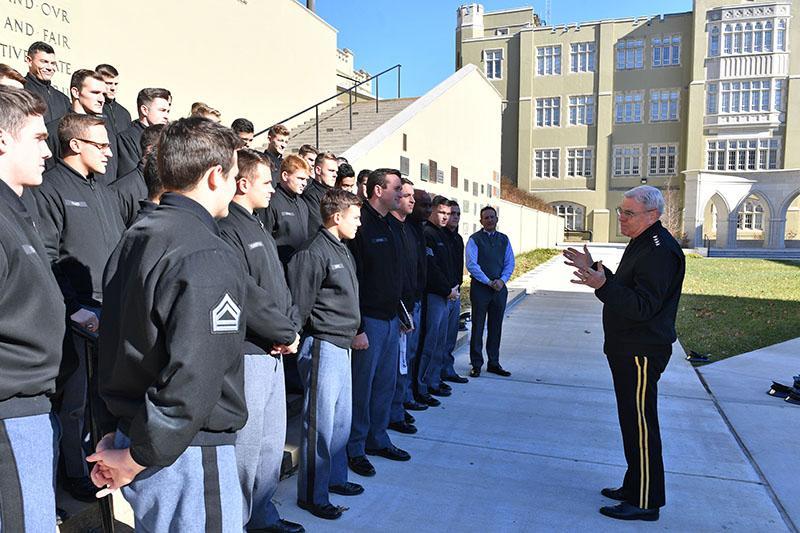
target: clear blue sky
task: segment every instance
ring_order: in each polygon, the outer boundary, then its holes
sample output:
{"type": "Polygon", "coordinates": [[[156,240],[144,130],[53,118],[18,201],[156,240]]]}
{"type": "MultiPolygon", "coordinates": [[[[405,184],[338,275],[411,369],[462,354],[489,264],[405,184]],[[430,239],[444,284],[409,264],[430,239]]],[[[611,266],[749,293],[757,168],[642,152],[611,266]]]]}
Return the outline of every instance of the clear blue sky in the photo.
{"type": "MultiPolygon", "coordinates": [[[[454,70],[456,9],[465,2],[450,0],[316,0],[316,11],[325,20],[339,30],[338,47],[351,49],[355,54],[357,68],[363,68],[373,74],[398,63],[402,64],[401,96],[419,96],[450,75],[454,70]]],[[[556,24],[654,14],[691,11],[692,0],[651,0],[647,2],[628,0],[552,0],[552,21],[556,24]]],[[[530,5],[544,18],[545,0],[535,0],[531,2],[507,0],[486,0],[482,3],[487,12],[530,5]]],[[[383,97],[396,97],[396,80],[387,79],[380,92],[383,97]]]]}

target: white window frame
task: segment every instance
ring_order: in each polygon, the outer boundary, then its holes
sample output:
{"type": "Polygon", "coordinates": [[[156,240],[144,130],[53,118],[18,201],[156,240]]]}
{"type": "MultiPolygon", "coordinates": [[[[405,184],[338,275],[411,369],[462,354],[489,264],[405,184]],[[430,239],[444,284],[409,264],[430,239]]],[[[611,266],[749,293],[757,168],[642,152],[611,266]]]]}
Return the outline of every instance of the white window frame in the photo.
{"type": "Polygon", "coordinates": [[[562,48],[560,44],[550,45],[540,46],[536,48],[536,72],[537,76],[549,76],[561,74],[561,56],[562,48]]]}
{"type": "Polygon", "coordinates": [[[672,176],[676,175],[679,155],[677,143],[648,144],[648,176],[672,176]]]}
{"type": "Polygon", "coordinates": [[[584,229],[585,207],[577,203],[564,201],[551,204],[554,214],[564,219],[564,229],[567,230],[583,231],[584,229]]]}
{"type": "Polygon", "coordinates": [[[586,95],[570,95],[568,98],[568,124],[571,126],[589,126],[594,125],[595,119],[595,99],[593,94],[586,95]]]}
{"type": "Polygon", "coordinates": [[[566,159],[565,176],[569,178],[592,178],[594,174],[594,162],[593,157],[594,153],[593,148],[584,146],[585,147],[570,147],[566,148],[566,159]]]}
{"type": "Polygon", "coordinates": [[[706,145],[706,169],[719,171],[746,172],[770,170],[776,170],[781,168],[781,157],[782,137],[747,137],[738,138],[708,139],[706,145]]]}
{"type": "Polygon", "coordinates": [[[548,97],[536,98],[535,105],[535,119],[536,127],[541,128],[560,127],[561,105],[561,96],[554,96],[548,97]]]}
{"type": "Polygon", "coordinates": [[[615,70],[636,70],[644,68],[644,61],[645,39],[629,39],[627,40],[620,40],[615,46],[615,70]]]}
{"type": "Polygon", "coordinates": [[[642,144],[629,144],[627,145],[613,145],[612,150],[612,175],[615,177],[638,177],[642,175],[642,144]]]}
{"type": "Polygon", "coordinates": [[[580,42],[570,43],[570,73],[580,73],[595,72],[596,66],[596,45],[594,41],[588,41],[586,42],[580,42]]]}
{"type": "Polygon", "coordinates": [[[721,35],[719,26],[715,25],[710,28],[709,34],[709,38],[708,53],[709,57],[719,57],[721,50],[721,35]]]}
{"type": "Polygon", "coordinates": [[[534,170],[533,174],[535,179],[558,179],[560,175],[560,148],[536,148],[534,151],[534,170]]]}
{"type": "Polygon", "coordinates": [[[680,89],[655,89],[650,91],[650,123],[661,122],[667,122],[678,121],[680,116],[680,89]]]}
{"type": "Polygon", "coordinates": [[[643,121],[644,99],[644,91],[632,91],[628,92],[621,92],[615,93],[615,99],[614,120],[615,124],[641,123],[643,121]]]}
{"type": "Polygon", "coordinates": [[[659,68],[680,66],[681,62],[681,34],[665,34],[667,35],[653,37],[651,41],[652,50],[651,57],[651,64],[652,68],[659,68]]]}
{"type": "Polygon", "coordinates": [[[492,80],[503,80],[503,64],[504,54],[502,48],[497,48],[495,49],[489,49],[483,50],[483,57],[485,65],[484,71],[487,79],[492,80]],[[492,65],[496,64],[496,69],[492,69],[492,65]]]}
{"type": "Polygon", "coordinates": [[[763,222],[765,210],[763,201],[758,196],[749,196],[741,205],[737,213],[737,229],[748,231],[763,231],[763,222]]]}
{"type": "Polygon", "coordinates": [[[715,83],[708,83],[706,87],[706,115],[715,115],[719,113],[719,102],[718,83],[714,82],[715,83]]]}
{"type": "Polygon", "coordinates": [[[724,115],[746,113],[761,113],[768,112],[774,108],[773,99],[772,80],[768,78],[757,78],[759,79],[727,80],[719,82],[720,92],[720,102],[719,113],[724,115]]]}
{"type": "Polygon", "coordinates": [[[762,20],[738,22],[726,22],[721,27],[722,41],[721,55],[744,55],[788,51],[788,25],[786,19],[778,19],[777,24],[770,20],[762,20]]]}

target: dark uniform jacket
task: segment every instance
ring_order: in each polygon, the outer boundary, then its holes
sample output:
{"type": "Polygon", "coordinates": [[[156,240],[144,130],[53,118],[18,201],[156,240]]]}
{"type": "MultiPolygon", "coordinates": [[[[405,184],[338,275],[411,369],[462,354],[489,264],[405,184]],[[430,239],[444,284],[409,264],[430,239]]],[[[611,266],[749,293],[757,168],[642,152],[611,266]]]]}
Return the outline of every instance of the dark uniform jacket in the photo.
{"type": "Polygon", "coordinates": [[[359,288],[353,258],[347,247],[325,228],[321,228],[313,239],[309,240],[292,258],[287,271],[288,283],[298,312],[304,335],[324,340],[344,349],[349,349],[361,321],[359,309],[359,288]]]}
{"type": "Polygon", "coordinates": [[[82,306],[99,307],[102,302],[102,276],[107,261],[117,244],[125,228],[121,217],[116,195],[91,175],[85,178],[59,159],[54,169],[44,172],[43,183],[35,192],[41,221],[40,232],[66,304],[68,314],[73,314],[82,306]]]}
{"type": "Polygon", "coordinates": [[[452,268],[451,275],[452,273],[452,286],[461,286],[463,282],[464,268],[464,259],[465,247],[463,239],[457,230],[453,231],[445,229],[444,234],[450,247],[451,252],[452,268]]]}
{"type": "Polygon", "coordinates": [[[143,165],[141,160],[137,167],[132,171],[111,183],[109,188],[117,195],[122,219],[128,228],[133,223],[140,208],[140,201],[147,199],[148,192],[143,173],[143,165]]]}
{"type": "Polygon", "coordinates": [[[233,201],[229,207],[229,216],[219,221],[221,237],[228,242],[242,261],[249,275],[247,282],[247,295],[246,340],[243,350],[243,354],[264,354],[270,352],[274,344],[290,345],[294,341],[300,328],[296,310],[292,304],[291,295],[286,283],[283,267],[279,259],[274,239],[266,233],[259,218],[233,201]]]}
{"type": "Polygon", "coordinates": [[[139,209],[136,216],[131,225],[135,224],[140,220],[146,217],[150,214],[155,211],[159,204],[146,199],[139,201],[139,209]]]}
{"type": "Polygon", "coordinates": [[[419,277],[418,269],[421,261],[425,261],[424,248],[420,251],[415,235],[409,225],[408,219],[401,221],[391,215],[386,217],[392,227],[395,234],[399,240],[402,250],[400,257],[403,264],[404,278],[401,298],[406,309],[410,313],[412,313],[414,304],[417,300],[417,288],[419,277]]]}
{"type": "Polygon", "coordinates": [[[48,397],[55,391],[55,380],[58,373],[65,326],[63,301],[52,273],[46,252],[24,203],[5,182],[0,181],[0,333],[0,419],[49,413],[51,406],[48,397]]]}
{"type": "Polygon", "coordinates": [[[235,443],[235,432],[244,425],[247,415],[244,397],[244,378],[241,351],[245,333],[245,273],[240,259],[220,237],[217,223],[201,205],[184,196],[168,192],[157,209],[127,230],[110,259],[104,277],[104,307],[100,330],[98,377],[100,395],[107,410],[100,413],[100,425],[103,433],[119,429],[131,439],[131,456],[142,466],[169,466],[191,445],[212,446],[235,443]]]}
{"type": "Polygon", "coordinates": [[[307,206],[309,214],[308,221],[308,235],[315,235],[317,231],[323,224],[320,208],[321,200],[326,192],[332,188],[314,179],[310,179],[308,184],[303,192],[302,197],[307,206]]]}
{"type": "Polygon", "coordinates": [[[121,176],[125,175],[137,167],[142,158],[141,139],[145,126],[139,119],[133,121],[117,135],[116,140],[118,147],[119,155],[115,154],[118,158],[118,174],[121,176]]]}
{"type": "Polygon", "coordinates": [[[107,117],[114,133],[116,135],[128,128],[131,121],[131,116],[127,109],[115,100],[106,100],[103,110],[103,114],[107,117]]]}
{"type": "Polygon", "coordinates": [[[71,110],[71,103],[69,97],[51,85],[50,81],[42,81],[38,79],[29,72],[25,77],[26,81],[24,86],[26,90],[41,97],[47,103],[47,110],[44,117],[45,123],[58,120],[65,115],[71,110]]]}
{"type": "Polygon", "coordinates": [[[427,264],[426,292],[444,297],[449,296],[453,286],[452,262],[450,249],[444,229],[436,226],[427,220],[423,224],[423,233],[425,237],[427,264]]]}
{"type": "Polygon", "coordinates": [[[283,156],[281,155],[272,154],[269,150],[265,150],[264,155],[269,159],[271,167],[271,171],[273,187],[276,189],[281,182],[280,168],[283,160],[283,156]]]}
{"type": "Polygon", "coordinates": [[[286,188],[281,182],[276,188],[268,207],[258,214],[264,223],[265,229],[275,240],[282,265],[287,265],[292,255],[308,238],[308,209],[304,201],[297,195],[286,188]]]}
{"type": "Polygon", "coordinates": [[[427,260],[426,245],[423,224],[409,216],[406,220],[406,227],[411,230],[410,234],[413,238],[418,257],[417,272],[417,279],[415,284],[414,301],[421,301],[425,293],[427,281],[427,260]]]}
{"type": "Polygon", "coordinates": [[[604,267],[607,279],[604,285],[595,291],[596,296],[603,302],[604,350],[608,355],[651,356],[670,356],[672,344],[676,339],[675,322],[685,269],[685,258],[680,246],[667,230],[657,221],[629,243],[615,273],[604,267]]]}
{"type": "Polygon", "coordinates": [[[402,250],[399,238],[391,228],[388,218],[393,215],[382,216],[366,201],[361,208],[361,225],[354,239],[347,243],[354,257],[359,286],[361,316],[381,320],[391,320],[396,317],[400,308],[404,276],[404,266],[401,260],[402,250]]]}
{"type": "MultiPolygon", "coordinates": [[[[116,180],[118,175],[118,148],[115,135],[105,116],[99,116],[106,121],[105,125],[112,155],[107,161],[105,174],[95,174],[95,179],[107,185],[116,180]]],[[[58,126],[62,117],[46,124],[48,135],[47,144],[53,156],[45,161],[45,169],[49,170],[55,167],[58,160],[62,158],[60,142],[58,136],[58,126]]]]}

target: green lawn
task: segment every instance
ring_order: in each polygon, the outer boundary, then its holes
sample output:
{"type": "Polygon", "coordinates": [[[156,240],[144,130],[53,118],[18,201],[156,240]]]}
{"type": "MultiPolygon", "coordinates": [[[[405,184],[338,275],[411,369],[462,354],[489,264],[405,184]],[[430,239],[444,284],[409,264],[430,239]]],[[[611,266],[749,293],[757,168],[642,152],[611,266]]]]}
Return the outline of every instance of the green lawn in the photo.
{"type": "MultiPolygon", "coordinates": [[[[515,256],[515,268],[510,279],[510,281],[526,273],[555,256],[560,254],[561,250],[550,248],[539,248],[515,256]]],[[[470,280],[468,277],[462,286],[461,295],[461,300],[462,310],[470,307],[469,297],[470,285],[470,280]]]]}
{"type": "Polygon", "coordinates": [[[710,354],[712,362],[800,336],[800,262],[777,261],[754,259],[709,259],[690,254],[687,258],[687,271],[677,321],[678,338],[685,349],[710,354]]]}

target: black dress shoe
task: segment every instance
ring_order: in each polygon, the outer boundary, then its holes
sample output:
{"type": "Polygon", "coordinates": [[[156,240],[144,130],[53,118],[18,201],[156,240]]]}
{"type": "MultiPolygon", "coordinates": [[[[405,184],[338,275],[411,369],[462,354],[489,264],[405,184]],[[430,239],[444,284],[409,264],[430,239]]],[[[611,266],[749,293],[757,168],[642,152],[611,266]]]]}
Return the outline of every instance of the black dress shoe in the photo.
{"type": "MultiPolygon", "coordinates": [[[[416,421],[415,417],[406,411],[404,411],[404,421],[409,424],[414,424],[416,421]]],[[[427,410],[427,406],[423,406],[426,408],[427,410]]]]}
{"type": "Polygon", "coordinates": [[[260,528],[253,530],[249,530],[248,533],[304,533],[305,529],[301,524],[295,523],[281,518],[277,523],[264,528],[260,528]]]}
{"type": "Polygon", "coordinates": [[[438,387],[440,390],[444,390],[450,392],[452,392],[452,387],[442,381],[441,380],[438,386],[438,387]]]}
{"type": "Polygon", "coordinates": [[[405,402],[403,407],[407,410],[414,411],[423,411],[429,408],[427,404],[421,403],[417,401],[410,402],[405,402]]]}
{"type": "Polygon", "coordinates": [[[496,374],[501,376],[506,377],[510,376],[512,374],[510,372],[504,369],[499,365],[495,366],[487,366],[487,372],[496,374]]]}
{"type": "Polygon", "coordinates": [[[329,492],[340,495],[345,496],[352,496],[362,494],[364,491],[364,487],[360,484],[349,482],[344,483],[346,484],[338,485],[333,485],[329,486],[329,492]]]}
{"type": "Polygon", "coordinates": [[[297,500],[299,501],[297,503],[300,508],[308,511],[319,518],[331,520],[340,518],[345,508],[339,506],[335,506],[331,504],[318,505],[297,500]]]}
{"type": "Polygon", "coordinates": [[[376,472],[373,466],[367,458],[367,456],[360,456],[348,458],[348,465],[352,471],[362,476],[369,477],[375,476],[376,472]]]}
{"type": "Polygon", "coordinates": [[[451,392],[443,389],[437,388],[429,387],[429,394],[436,396],[442,397],[446,397],[451,396],[451,392]]]}
{"type": "Polygon", "coordinates": [[[403,421],[401,422],[392,422],[388,424],[388,429],[396,431],[401,433],[408,434],[413,434],[417,433],[418,429],[412,424],[403,421]]]}
{"type": "Polygon", "coordinates": [[[472,367],[469,374],[470,376],[471,377],[476,378],[480,376],[481,372],[480,368],[476,367],[472,367]]]}
{"type": "Polygon", "coordinates": [[[96,494],[100,489],[94,485],[88,477],[73,478],[65,477],[62,482],[63,487],[71,496],[77,500],[84,502],[92,503],[97,501],[96,494]]]}
{"type": "Polygon", "coordinates": [[[622,502],[616,505],[601,507],[599,511],[602,514],[611,518],[622,520],[658,521],[659,517],[659,509],[645,509],[637,507],[627,502],[622,502]]]}
{"type": "Polygon", "coordinates": [[[443,380],[455,383],[464,384],[469,382],[470,381],[466,378],[458,375],[455,375],[451,376],[447,376],[443,377],[443,380]]]}
{"type": "Polygon", "coordinates": [[[601,493],[604,497],[619,501],[624,501],[627,499],[627,495],[623,488],[621,487],[616,489],[612,488],[602,488],[601,493]]]}
{"type": "Polygon", "coordinates": [[[380,456],[395,461],[409,461],[411,457],[409,453],[390,444],[388,447],[380,449],[366,449],[366,453],[369,455],[380,456]]]}
{"type": "Polygon", "coordinates": [[[435,407],[441,405],[441,402],[429,394],[418,395],[418,401],[427,405],[428,406],[435,407]]]}

